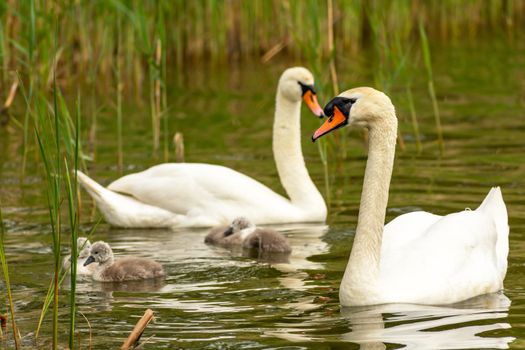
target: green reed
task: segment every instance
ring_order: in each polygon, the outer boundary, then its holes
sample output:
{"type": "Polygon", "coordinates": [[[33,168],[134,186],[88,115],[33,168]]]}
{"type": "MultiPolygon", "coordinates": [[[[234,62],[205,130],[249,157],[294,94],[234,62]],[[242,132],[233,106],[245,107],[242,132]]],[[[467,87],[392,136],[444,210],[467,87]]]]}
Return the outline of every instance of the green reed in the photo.
{"type": "MultiPolygon", "coordinates": [[[[44,319],[54,299],[53,283],[51,283],[46,294],[44,301],[35,333],[35,337],[38,338],[40,333],[41,328],[43,324],[44,319]]],[[[90,240],[98,227],[98,225],[102,222],[102,218],[99,218],[95,223],[90,230],[85,236],[90,240]]],[[[67,276],[68,271],[72,268],[72,264],[66,271],[62,270],[60,273],[61,276],[59,282],[59,286],[61,286],[67,276]]],[[[80,247],[77,246],[77,259],[78,255],[84,247],[84,245],[80,247]]],[[[75,257],[71,254],[72,259],[75,257]]],[[[71,339],[71,333],[70,336],[71,339]]]]}
{"type": "MultiPolygon", "coordinates": [[[[378,87],[387,94],[390,95],[394,86],[403,85],[408,86],[414,73],[409,67],[414,65],[413,58],[414,57],[411,43],[404,40],[405,33],[411,30],[411,26],[407,26],[401,30],[396,32],[391,32],[384,14],[379,14],[372,12],[369,18],[369,23],[371,28],[371,32],[370,36],[373,43],[373,49],[377,58],[374,64],[374,79],[378,87]]],[[[398,128],[398,136],[397,138],[399,147],[403,152],[406,148],[402,132],[402,128],[398,128]]],[[[392,2],[386,11],[400,12],[399,3],[392,2]]],[[[403,123],[403,114],[399,112],[398,117],[403,123]]],[[[393,97],[394,103],[396,104],[394,93],[393,97]]],[[[419,133],[415,136],[419,139],[419,133]]],[[[418,128],[416,132],[420,133],[418,128]]]]}
{"type": "MultiPolygon", "coordinates": [[[[38,337],[43,318],[47,310],[48,306],[52,305],[52,329],[53,349],[58,348],[58,330],[59,296],[60,288],[66,272],[62,273],[62,268],[60,260],[60,253],[62,234],[62,218],[65,214],[62,205],[64,198],[68,205],[69,230],[71,237],[71,280],[69,301],[70,311],[69,334],[69,348],[73,349],[75,345],[74,341],[76,310],[76,259],[78,252],[77,246],[79,214],[77,192],[77,177],[76,173],[82,160],[80,149],[80,95],[77,96],[75,116],[75,120],[73,121],[64,98],[58,89],[54,72],[52,101],[50,104],[43,95],[35,101],[34,114],[35,133],[44,167],[48,189],[47,197],[51,229],[53,260],[53,278],[45,300],[36,334],[38,337]],[[69,170],[74,171],[72,179],[69,170]],[[67,195],[63,198],[63,190],[67,195]],[[73,163],[73,168],[70,167],[69,163],[73,163]]],[[[26,100],[28,110],[30,101],[26,100]]]]}
{"type": "Polygon", "coordinates": [[[79,167],[79,145],[80,123],[80,95],[77,95],[75,133],[75,141],[73,177],[73,181],[71,181],[69,168],[67,158],[64,158],[66,181],[68,200],[68,214],[70,222],[71,250],[70,284],[70,319],[69,342],[69,348],[73,350],[75,345],[74,340],[75,329],[76,309],[76,290],[77,268],[77,257],[79,252],[77,245],[79,218],[79,202],[77,197],[77,171],[79,167]]]}
{"type": "MultiPolygon", "coordinates": [[[[141,0],[115,0],[94,2],[88,0],[52,2],[30,0],[14,2],[1,14],[0,47],[4,75],[10,69],[22,69],[22,64],[43,76],[49,76],[47,60],[52,54],[52,42],[45,34],[53,31],[50,18],[58,15],[61,27],[60,40],[63,46],[61,68],[66,77],[76,77],[85,73],[77,67],[92,67],[98,54],[103,72],[115,66],[117,40],[106,40],[108,23],[116,23],[118,16],[122,14],[122,56],[126,58],[123,82],[132,82],[138,77],[152,74],[152,57],[156,39],[160,33],[169,33],[162,41],[162,47],[166,54],[168,66],[179,72],[197,61],[205,60],[213,64],[236,59],[247,60],[258,59],[271,49],[280,47],[279,52],[295,58],[305,57],[300,38],[309,36],[319,28],[329,28],[333,23],[333,36],[339,51],[357,58],[371,37],[370,18],[381,16],[388,31],[400,33],[403,41],[412,41],[418,34],[417,18],[423,18],[430,38],[448,41],[466,37],[470,39],[488,31],[505,31],[512,38],[514,32],[523,31],[522,27],[511,23],[521,23],[525,18],[525,2],[514,1],[508,6],[508,0],[492,0],[489,5],[484,0],[462,1],[446,1],[432,0],[419,2],[378,0],[358,2],[351,0],[314,1],[290,0],[286,1],[276,0],[206,0],[187,1],[179,0],[164,0],[145,2],[141,0]],[[308,15],[315,12],[317,25],[313,27],[308,15]]],[[[331,54],[330,44],[323,44],[319,49],[323,57],[331,54]]],[[[109,82],[104,77],[99,83],[109,82]]],[[[46,79],[50,87],[52,79],[46,79]]]]}
{"type": "Polygon", "coordinates": [[[1,77],[1,81],[3,86],[6,86],[7,82],[8,70],[8,62],[7,57],[9,54],[7,50],[7,47],[4,33],[5,31],[4,26],[2,21],[0,21],[0,65],[2,73],[1,77]]]}
{"type": "Polygon", "coordinates": [[[121,76],[121,61],[122,39],[122,33],[121,17],[120,13],[117,17],[117,43],[115,76],[116,86],[116,95],[117,104],[116,102],[117,122],[117,163],[118,173],[122,175],[123,169],[123,159],[122,136],[122,92],[123,88],[121,76]]]}
{"type": "MultiPolygon", "coordinates": [[[[47,109],[38,108],[39,129],[34,129],[39,146],[40,154],[44,167],[48,184],[48,205],[51,228],[54,274],[42,311],[36,334],[38,336],[44,315],[48,306],[47,299],[53,307],[52,325],[53,329],[53,348],[58,348],[58,318],[59,306],[58,302],[60,287],[65,275],[61,273],[60,250],[61,244],[63,211],[61,206],[63,186],[65,188],[68,207],[69,227],[71,238],[71,265],[70,316],[69,348],[74,349],[74,335],[76,311],[76,259],[78,252],[77,242],[78,234],[78,201],[76,197],[76,171],[79,166],[79,153],[80,102],[77,98],[76,126],[74,139],[68,138],[67,125],[65,118],[70,114],[65,115],[59,111],[59,91],[53,90],[53,111],[50,117],[47,109]],[[73,165],[73,181],[71,180],[69,163],[67,153],[62,148],[62,143],[68,144],[74,141],[73,165]]],[[[53,88],[57,89],[56,82],[53,88]]]]}
{"type": "Polygon", "coordinates": [[[5,233],[5,229],[1,206],[0,202],[0,262],[2,267],[4,278],[7,294],[11,319],[11,323],[15,348],[18,349],[20,348],[20,342],[18,330],[16,325],[14,305],[12,295],[8,266],[5,254],[4,241],[5,233]]]}
{"type": "Polygon", "coordinates": [[[431,58],[430,49],[425,29],[421,20],[419,24],[419,29],[423,58],[427,74],[427,84],[428,90],[432,103],[436,127],[437,136],[437,140],[439,148],[440,154],[443,155],[444,149],[443,131],[442,130],[440,115],[435,91],[431,58]]]}
{"type": "MultiPolygon", "coordinates": [[[[48,186],[48,205],[51,228],[52,245],[54,269],[54,276],[52,281],[53,299],[53,320],[52,324],[53,330],[53,349],[58,349],[58,319],[59,273],[61,268],[60,261],[61,227],[61,158],[60,160],[61,149],[58,104],[57,102],[56,79],[55,77],[53,88],[54,136],[52,130],[46,130],[49,132],[41,135],[36,129],[36,135],[45,169],[48,186]],[[44,139],[49,134],[49,140],[44,139]],[[51,145],[46,144],[51,142],[51,145]]],[[[41,127],[45,128],[47,116],[44,113],[39,113],[40,123],[41,127]]]]}
{"type": "Polygon", "coordinates": [[[170,141],[168,105],[167,88],[167,62],[166,45],[167,37],[165,19],[164,13],[160,7],[158,13],[158,21],[157,32],[159,37],[157,41],[156,63],[159,67],[160,72],[159,77],[158,86],[161,91],[159,91],[159,108],[161,117],[163,121],[163,158],[164,162],[169,162],[169,145],[170,141]]]}
{"type": "MultiPolygon", "coordinates": [[[[34,54],[36,42],[36,21],[35,4],[35,0],[31,0],[27,3],[29,3],[28,15],[29,21],[29,26],[27,36],[27,61],[29,65],[28,70],[29,68],[29,99],[31,99],[33,94],[33,83],[35,56],[34,54]]],[[[29,116],[29,112],[27,109],[24,118],[24,134],[23,132],[24,140],[23,144],[22,173],[22,177],[25,173],[26,166],[27,160],[28,144],[29,116]]]]}
{"type": "MultiPolygon", "coordinates": [[[[194,64],[204,61],[212,67],[239,60],[249,61],[264,58],[265,62],[282,55],[315,69],[318,82],[328,80],[334,95],[339,88],[337,65],[361,58],[369,46],[381,44],[376,62],[378,69],[376,81],[388,89],[394,83],[407,84],[399,70],[403,63],[398,47],[403,50],[405,57],[412,58],[406,49],[413,45],[428,45],[428,40],[456,40],[463,37],[474,38],[480,33],[504,31],[511,39],[524,28],[512,24],[525,20],[525,2],[513,2],[511,6],[503,6],[507,0],[491,0],[488,8],[486,1],[455,2],[434,0],[422,2],[376,0],[357,2],[353,0],[257,0],[249,1],[235,0],[157,1],[127,0],[56,2],[31,0],[10,2],[0,14],[0,57],[3,77],[0,81],[0,89],[7,90],[7,73],[16,69],[28,87],[26,97],[30,101],[43,91],[49,90],[53,82],[53,62],[59,62],[60,86],[65,89],[76,83],[87,82],[93,92],[117,87],[116,100],[118,154],[122,156],[122,125],[126,125],[119,103],[129,95],[135,95],[139,102],[146,100],[150,107],[152,151],[156,158],[169,159],[169,141],[172,134],[169,129],[166,77],[175,77],[176,84],[183,85],[182,77],[194,64]],[[55,21],[62,29],[58,36],[57,60],[53,60],[54,52],[52,34],[55,21]],[[424,40],[417,18],[424,24],[424,40]],[[163,157],[158,156],[163,142],[163,157]]],[[[26,110],[19,121],[23,127],[22,162],[23,175],[28,159],[28,152],[36,141],[31,132],[31,110],[26,110]]],[[[428,89],[432,100],[440,149],[443,149],[442,134],[433,80],[428,89]]],[[[94,146],[96,139],[97,115],[101,108],[93,98],[92,119],[86,126],[91,129],[90,144],[94,146]]],[[[346,131],[328,139],[345,152],[346,131]]],[[[120,156],[118,163],[121,170],[123,161],[120,156]]],[[[424,58],[429,50],[422,48],[424,58]]],[[[327,166],[327,157],[322,163],[327,166]]],[[[319,147],[326,141],[320,140],[319,147]]]]}
{"type": "Polygon", "coordinates": [[[422,145],[421,141],[418,121],[414,103],[412,95],[411,89],[408,85],[406,88],[406,93],[411,119],[412,124],[414,133],[416,140],[416,148],[418,153],[421,153],[422,149],[422,145]]]}

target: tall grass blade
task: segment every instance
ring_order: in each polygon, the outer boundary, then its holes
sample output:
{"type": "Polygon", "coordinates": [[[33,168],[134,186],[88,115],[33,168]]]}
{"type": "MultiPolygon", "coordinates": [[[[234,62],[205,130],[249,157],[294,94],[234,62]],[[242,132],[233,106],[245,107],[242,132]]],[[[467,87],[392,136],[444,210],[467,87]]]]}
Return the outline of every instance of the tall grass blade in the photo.
{"type": "Polygon", "coordinates": [[[428,80],[427,84],[428,90],[432,103],[436,127],[437,136],[440,153],[442,156],[444,152],[444,144],[443,135],[440,116],[434,84],[431,58],[430,49],[427,36],[424,27],[422,20],[419,23],[419,30],[422,49],[424,63],[426,68],[428,80]]]}
{"type": "Polygon", "coordinates": [[[77,101],[75,132],[74,170],[74,182],[71,181],[67,159],[64,160],[68,200],[68,204],[71,235],[71,268],[70,272],[71,276],[70,281],[70,320],[69,343],[69,348],[73,350],[75,346],[75,337],[76,299],[77,260],[78,252],[77,242],[78,234],[78,202],[75,197],[76,194],[78,162],[79,144],[80,116],[80,97],[78,94],[77,101]]]}
{"type": "Polygon", "coordinates": [[[69,348],[73,350],[75,345],[74,341],[76,310],[76,289],[77,267],[77,258],[73,258],[78,256],[77,243],[78,234],[77,229],[77,219],[75,207],[76,202],[74,198],[76,192],[72,189],[67,159],[64,159],[67,192],[68,198],[68,206],[70,223],[71,233],[71,251],[70,284],[70,319],[69,342],[69,348]]]}
{"type": "Polygon", "coordinates": [[[8,266],[5,254],[4,244],[5,228],[4,224],[2,210],[0,201],[0,260],[2,267],[7,294],[11,319],[12,330],[13,332],[13,337],[16,349],[20,349],[20,342],[18,330],[16,324],[14,306],[11,289],[8,266]]]}
{"type": "MultiPolygon", "coordinates": [[[[35,334],[35,338],[38,338],[40,333],[41,327],[42,327],[44,318],[54,298],[53,280],[51,281],[48,289],[40,315],[39,320],[35,334]]],[[[90,240],[101,222],[103,221],[101,217],[96,220],[95,225],[91,229],[85,236],[90,240]]],[[[64,280],[67,275],[68,270],[62,272],[60,278],[59,285],[63,285],[62,284],[64,280]]],[[[83,246],[77,248],[77,259],[78,257],[78,253],[84,248],[84,244],[83,246]]]]}
{"type": "Polygon", "coordinates": [[[412,124],[416,141],[416,148],[418,153],[421,153],[422,149],[422,145],[421,141],[418,121],[414,103],[411,90],[409,86],[407,86],[406,89],[407,98],[409,107],[412,124]]]}

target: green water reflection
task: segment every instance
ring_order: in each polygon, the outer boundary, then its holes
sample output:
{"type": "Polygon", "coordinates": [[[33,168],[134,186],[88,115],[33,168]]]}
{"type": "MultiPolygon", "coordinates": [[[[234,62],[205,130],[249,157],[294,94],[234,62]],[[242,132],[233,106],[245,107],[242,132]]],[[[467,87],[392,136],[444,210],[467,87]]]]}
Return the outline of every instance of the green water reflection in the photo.
{"type": "MultiPolygon", "coordinates": [[[[338,303],[337,292],[352,242],[366,157],[362,134],[353,130],[347,143],[347,159],[332,159],[330,166],[331,205],[327,225],[296,225],[278,226],[290,240],[294,251],[288,263],[273,264],[244,257],[226,250],[208,247],[202,242],[207,230],[120,230],[101,225],[94,238],[111,242],[118,256],[132,254],[155,258],[165,265],[168,277],[162,282],[107,285],[84,279],[78,283],[78,309],[90,320],[94,349],[117,348],[148,306],[156,311],[156,322],[149,326],[144,337],[151,336],[149,348],[240,349],[278,348],[287,349],[391,348],[436,349],[525,348],[525,294],[522,280],[525,257],[525,52],[518,44],[486,47],[480,43],[472,46],[450,46],[434,51],[436,83],[444,127],[445,153],[440,159],[435,143],[434,124],[423,74],[414,81],[414,98],[421,128],[424,151],[417,155],[403,88],[393,87],[391,94],[396,104],[407,149],[403,152],[398,150],[392,182],[387,220],[405,212],[421,209],[440,214],[477,207],[492,185],[501,185],[508,208],[511,226],[509,267],[504,293],[478,299],[459,305],[442,307],[393,305],[341,310],[338,303]]],[[[237,169],[282,192],[273,163],[270,142],[276,81],[286,62],[265,66],[255,63],[234,72],[227,70],[195,69],[170,91],[170,129],[184,132],[187,161],[218,163],[237,169]]],[[[34,330],[51,275],[50,237],[42,178],[37,175],[38,164],[30,162],[25,179],[21,180],[21,136],[0,128],[0,191],[8,227],[6,244],[19,323],[23,335],[34,330]]],[[[130,101],[125,109],[124,152],[125,173],[143,169],[157,162],[151,155],[150,121],[147,108],[130,101]]],[[[116,178],[116,121],[110,108],[101,108],[95,142],[85,144],[96,159],[89,164],[91,176],[105,185],[116,178]]],[[[319,188],[324,188],[323,170],[318,154],[308,138],[319,122],[303,110],[303,148],[310,173],[319,188]]],[[[344,87],[372,84],[373,73],[365,61],[340,67],[340,79],[344,87]]],[[[84,193],[82,221],[86,230],[97,219],[90,200],[84,193]]],[[[78,328],[85,348],[90,329],[83,318],[79,318],[78,328]]],[[[83,138],[88,139],[90,118],[87,106],[83,138]]],[[[319,101],[325,102],[331,97],[321,92],[319,101]]],[[[62,318],[67,319],[68,309],[62,308],[62,318]]],[[[64,322],[62,337],[68,339],[64,322]]]]}

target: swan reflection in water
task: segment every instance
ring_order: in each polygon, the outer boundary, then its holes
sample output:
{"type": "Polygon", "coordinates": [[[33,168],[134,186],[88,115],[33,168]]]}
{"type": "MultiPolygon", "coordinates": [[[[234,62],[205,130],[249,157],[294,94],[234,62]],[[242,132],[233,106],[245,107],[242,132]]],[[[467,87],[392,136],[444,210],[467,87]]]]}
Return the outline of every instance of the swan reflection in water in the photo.
{"type": "Polygon", "coordinates": [[[481,336],[483,332],[512,328],[509,323],[505,322],[511,302],[503,293],[495,293],[476,297],[461,303],[445,306],[434,306],[399,304],[388,304],[376,306],[353,308],[341,308],[342,316],[351,322],[352,331],[342,335],[342,340],[360,344],[362,349],[383,349],[385,343],[406,345],[405,349],[454,349],[463,348],[482,349],[491,348],[506,349],[515,338],[509,337],[481,336]]]}
{"type": "Polygon", "coordinates": [[[495,293],[476,297],[461,303],[444,306],[437,306],[402,304],[389,304],[370,306],[346,308],[341,308],[341,315],[349,324],[350,331],[346,333],[326,336],[318,338],[304,334],[307,329],[316,329],[315,321],[296,328],[283,328],[278,331],[267,334],[291,341],[302,342],[326,341],[327,337],[334,342],[342,341],[358,344],[360,349],[372,350],[386,349],[393,345],[402,345],[404,349],[507,349],[509,345],[515,338],[492,334],[481,334],[486,332],[512,328],[506,320],[511,302],[503,293],[495,293]]]}

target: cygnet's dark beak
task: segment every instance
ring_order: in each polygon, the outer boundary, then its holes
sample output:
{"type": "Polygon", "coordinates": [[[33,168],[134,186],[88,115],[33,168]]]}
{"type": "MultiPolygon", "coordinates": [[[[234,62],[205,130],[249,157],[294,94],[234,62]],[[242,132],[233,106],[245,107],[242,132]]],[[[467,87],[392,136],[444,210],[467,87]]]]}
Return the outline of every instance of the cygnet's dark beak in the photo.
{"type": "Polygon", "coordinates": [[[95,262],[95,258],[94,257],[90,255],[84,263],[83,266],[86,266],[94,262],[95,262]]]}
{"type": "Polygon", "coordinates": [[[227,230],[224,231],[224,237],[225,237],[229,236],[233,234],[233,227],[231,226],[229,226],[227,230]]]}

